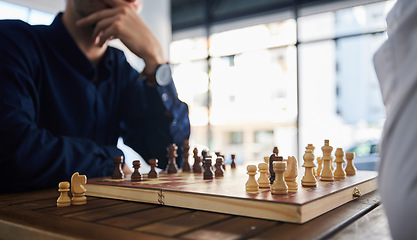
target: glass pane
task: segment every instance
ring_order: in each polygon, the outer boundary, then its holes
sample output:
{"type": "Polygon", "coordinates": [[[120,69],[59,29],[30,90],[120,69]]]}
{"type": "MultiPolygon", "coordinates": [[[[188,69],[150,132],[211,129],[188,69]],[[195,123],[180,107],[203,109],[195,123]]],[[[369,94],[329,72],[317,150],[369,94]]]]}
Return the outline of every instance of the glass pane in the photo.
{"type": "Polygon", "coordinates": [[[210,38],[210,56],[218,56],[231,55],[240,53],[250,51],[286,45],[295,43],[295,37],[296,25],[294,20],[287,20],[282,22],[258,25],[250,27],[242,28],[213,34],[210,38]]]}
{"type": "Polygon", "coordinates": [[[334,37],[335,33],[335,14],[332,12],[327,12],[325,13],[317,14],[309,16],[303,17],[298,18],[298,27],[299,29],[298,33],[298,37],[300,42],[322,39],[330,38],[334,37]]]}
{"type": "Polygon", "coordinates": [[[342,146],[339,139],[347,138],[336,113],[336,54],[336,46],[334,41],[322,41],[313,43],[299,45],[299,111],[299,123],[300,127],[299,132],[300,140],[299,157],[303,156],[305,148],[308,144],[313,144],[316,148],[316,154],[321,154],[320,149],[324,143],[324,139],[329,139],[332,146],[342,146]]]}
{"type": "Polygon", "coordinates": [[[4,2],[0,2],[0,19],[19,19],[25,21],[27,21],[28,17],[28,10],[27,8],[12,4],[4,2]]]}
{"type": "Polygon", "coordinates": [[[339,37],[349,35],[383,31],[386,29],[386,23],[385,19],[388,12],[396,1],[386,1],[378,3],[358,6],[351,8],[344,9],[333,12],[327,12],[298,18],[299,36],[299,41],[302,42],[339,37]]]}
{"type": "Polygon", "coordinates": [[[36,25],[47,25],[51,24],[54,19],[55,15],[35,10],[31,10],[29,16],[29,24],[36,25]]]}
{"type": "Polygon", "coordinates": [[[185,39],[174,41],[170,44],[170,61],[173,63],[178,63],[186,61],[201,59],[206,59],[208,55],[207,44],[207,39],[202,37],[199,38],[185,39]]]}
{"type": "Polygon", "coordinates": [[[295,121],[296,116],[296,85],[294,72],[295,72],[295,47],[288,47],[269,50],[263,50],[239,54],[238,55],[211,59],[212,72],[211,73],[211,89],[212,97],[211,124],[223,124],[237,121],[241,122],[264,121],[282,122],[295,121]]]}
{"type": "Polygon", "coordinates": [[[335,12],[336,20],[336,30],[335,35],[338,36],[379,31],[382,31],[386,29],[386,23],[385,19],[388,12],[392,7],[394,1],[390,1],[386,2],[383,2],[353,7],[354,8],[343,9],[335,12]]]}
{"type": "Polygon", "coordinates": [[[208,77],[207,62],[205,59],[198,61],[190,61],[177,64],[172,67],[173,78],[178,91],[179,99],[187,103],[189,107],[189,114],[191,126],[191,140],[199,144],[207,146],[208,132],[207,128],[208,120],[208,77]]]}
{"type": "Polygon", "coordinates": [[[300,157],[308,143],[312,143],[316,148],[317,154],[321,154],[324,139],[329,139],[331,147],[340,147],[346,150],[357,144],[379,139],[385,117],[385,109],[383,105],[378,82],[375,75],[372,59],[374,53],[386,37],[384,34],[370,35],[340,39],[336,41],[325,41],[300,45],[300,114],[300,157]]]}
{"type": "Polygon", "coordinates": [[[274,146],[281,142],[285,142],[282,153],[286,155],[293,155],[296,150],[296,132],[297,102],[296,75],[296,53],[294,46],[281,48],[267,49],[242,53],[237,55],[222,57],[212,57],[211,62],[212,70],[210,74],[211,103],[210,122],[213,128],[214,147],[230,152],[237,146],[228,146],[228,142],[221,137],[225,131],[239,130],[244,132],[244,139],[238,151],[245,161],[262,160],[264,156],[268,156],[274,146]],[[268,138],[268,142],[263,141],[257,142],[259,136],[255,135],[260,131],[273,132],[273,137],[268,138]]]}
{"type": "MultiPolygon", "coordinates": [[[[337,86],[337,112],[344,123],[352,125],[365,124],[371,126],[379,126],[385,117],[385,108],[383,104],[379,84],[373,66],[372,58],[375,52],[386,38],[382,33],[378,35],[367,35],[342,39],[337,40],[337,78],[336,82],[337,86]]],[[[361,131],[362,141],[369,140],[365,138],[379,138],[379,133],[375,136],[370,132],[361,131]]],[[[357,134],[356,138],[360,138],[357,134]]]]}

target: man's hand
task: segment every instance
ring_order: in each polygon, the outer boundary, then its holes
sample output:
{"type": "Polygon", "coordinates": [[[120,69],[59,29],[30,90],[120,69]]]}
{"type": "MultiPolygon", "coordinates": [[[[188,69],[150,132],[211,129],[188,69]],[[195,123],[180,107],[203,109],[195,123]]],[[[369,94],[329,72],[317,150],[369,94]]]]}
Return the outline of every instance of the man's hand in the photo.
{"type": "Polygon", "coordinates": [[[165,62],[162,48],[158,41],[151,31],[139,15],[137,1],[113,0],[102,0],[110,7],[106,9],[95,12],[88,16],[77,21],[77,25],[81,27],[89,26],[93,26],[94,30],[92,35],[92,39],[97,45],[102,46],[109,40],[116,38],[120,39],[132,52],[145,61],[146,66],[144,72],[149,74],[155,71],[157,66],[165,62]]]}

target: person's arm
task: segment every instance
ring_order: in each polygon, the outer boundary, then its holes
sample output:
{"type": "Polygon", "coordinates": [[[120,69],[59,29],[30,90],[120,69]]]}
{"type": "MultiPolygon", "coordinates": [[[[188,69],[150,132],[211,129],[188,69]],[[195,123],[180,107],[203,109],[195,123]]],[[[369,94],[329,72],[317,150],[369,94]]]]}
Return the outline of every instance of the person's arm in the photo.
{"type": "Polygon", "coordinates": [[[121,127],[122,129],[122,136],[126,145],[130,146],[137,152],[147,161],[151,158],[156,158],[160,161],[158,164],[160,168],[165,168],[167,161],[167,148],[170,143],[175,143],[180,147],[178,152],[180,155],[182,142],[190,137],[190,126],[188,114],[188,105],[178,99],[178,96],[173,82],[166,86],[150,86],[142,79],[135,78],[124,92],[124,98],[121,105],[122,119],[121,127]]]}
{"type": "Polygon", "coordinates": [[[39,114],[40,109],[38,91],[30,72],[0,62],[0,136],[2,136],[0,140],[0,193],[21,191],[51,187],[56,187],[59,181],[69,181],[72,174],[77,171],[90,177],[110,175],[113,164],[111,160],[113,156],[122,155],[121,151],[114,146],[99,146],[91,140],[64,136],[56,136],[49,131],[38,126],[39,114]]]}

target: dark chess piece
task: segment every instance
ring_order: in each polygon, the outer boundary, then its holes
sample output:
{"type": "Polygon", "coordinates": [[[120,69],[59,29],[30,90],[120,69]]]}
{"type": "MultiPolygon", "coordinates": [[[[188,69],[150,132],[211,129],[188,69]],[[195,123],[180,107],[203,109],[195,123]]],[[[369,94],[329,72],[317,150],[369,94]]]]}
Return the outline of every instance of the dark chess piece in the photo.
{"type": "Polygon", "coordinates": [[[123,161],[123,156],[117,156],[113,158],[114,168],[112,175],[112,179],[122,179],[124,178],[124,174],[123,174],[121,166],[123,161]]]}
{"type": "Polygon", "coordinates": [[[235,154],[231,154],[231,160],[232,160],[231,164],[231,168],[234,169],[236,168],[235,157],[236,157],[235,154]]]}
{"type": "Polygon", "coordinates": [[[184,140],[182,148],[183,148],[182,156],[183,160],[182,171],[185,172],[190,172],[191,170],[189,162],[189,148],[190,150],[189,140],[187,139],[188,140],[184,140]]]}
{"type": "Polygon", "coordinates": [[[150,159],[149,162],[149,164],[151,168],[150,172],[148,174],[148,178],[158,178],[158,171],[157,173],[156,168],[158,161],[158,159],[150,159]]]}
{"type": "Polygon", "coordinates": [[[269,181],[270,179],[270,184],[274,184],[273,183],[275,179],[275,173],[273,169],[273,162],[278,161],[283,161],[283,157],[279,156],[278,156],[274,153],[272,154],[271,155],[269,159],[269,168],[270,176],[269,181]]]}
{"type": "Polygon", "coordinates": [[[220,156],[218,157],[217,157],[215,165],[215,177],[223,177],[224,175],[223,165],[224,161],[222,157],[220,156]]]}
{"type": "Polygon", "coordinates": [[[214,176],[212,169],[212,161],[211,156],[209,156],[205,158],[203,162],[204,166],[204,170],[205,168],[203,175],[203,179],[205,180],[209,179],[213,179],[213,174],[214,176]]]}
{"type": "Polygon", "coordinates": [[[275,146],[273,149],[273,153],[277,156],[279,155],[279,151],[278,147],[275,146]]]}
{"type": "Polygon", "coordinates": [[[203,161],[204,161],[204,160],[208,155],[208,150],[205,149],[201,151],[201,153],[203,161]]]}
{"type": "Polygon", "coordinates": [[[142,177],[139,171],[140,166],[141,164],[139,160],[136,160],[132,162],[134,170],[134,171],[131,176],[131,181],[133,182],[137,182],[142,180],[142,177]]]}
{"type": "MultiPolygon", "coordinates": [[[[221,158],[225,159],[224,155],[221,154],[221,152],[215,152],[216,156],[219,157],[223,157],[221,158]]],[[[225,161],[223,161],[222,166],[222,167],[225,172],[226,168],[225,161]]]]}
{"type": "Polygon", "coordinates": [[[202,173],[203,171],[201,163],[201,157],[198,156],[198,149],[196,148],[194,148],[193,153],[194,162],[193,167],[193,172],[196,173],[202,173]]]}
{"type": "Polygon", "coordinates": [[[177,154],[177,150],[178,148],[175,143],[171,144],[170,144],[167,149],[168,151],[168,164],[166,170],[168,174],[178,173],[176,172],[178,172],[176,164],[176,157],[178,156],[177,154]]]}

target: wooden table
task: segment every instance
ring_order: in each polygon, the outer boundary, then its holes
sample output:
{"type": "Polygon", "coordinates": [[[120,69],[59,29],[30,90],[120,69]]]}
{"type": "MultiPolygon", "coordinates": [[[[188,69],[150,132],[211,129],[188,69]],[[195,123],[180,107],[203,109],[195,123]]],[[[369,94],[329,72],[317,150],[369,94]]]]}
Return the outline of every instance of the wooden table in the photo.
{"type": "Polygon", "coordinates": [[[56,207],[56,200],[59,194],[56,190],[45,190],[35,192],[0,195],[0,239],[145,239],[259,239],[343,239],[347,237],[354,239],[362,239],[358,234],[363,232],[364,239],[390,239],[386,219],[383,213],[378,194],[374,192],[365,195],[312,220],[304,224],[295,224],[244,217],[150,204],[92,197],[88,197],[88,203],[82,206],[56,207]],[[366,234],[373,229],[372,234],[366,234]]]}

